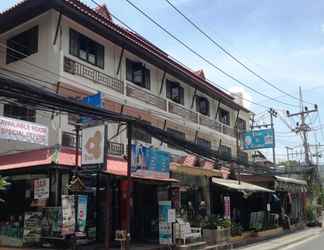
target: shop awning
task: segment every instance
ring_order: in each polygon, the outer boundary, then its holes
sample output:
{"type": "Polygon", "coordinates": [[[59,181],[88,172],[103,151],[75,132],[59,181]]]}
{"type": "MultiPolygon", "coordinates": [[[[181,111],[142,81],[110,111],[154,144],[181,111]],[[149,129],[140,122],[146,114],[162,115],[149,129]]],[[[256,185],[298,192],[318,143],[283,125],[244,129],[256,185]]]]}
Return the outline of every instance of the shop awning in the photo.
{"type": "Polygon", "coordinates": [[[307,186],[307,182],[306,181],[292,178],[278,176],[274,176],[274,177],[278,182],[282,182],[294,184],[303,185],[307,186]]]}
{"type": "MultiPolygon", "coordinates": [[[[107,162],[107,169],[103,172],[114,175],[126,177],[127,175],[127,161],[122,159],[114,158],[109,158],[107,162]]],[[[140,176],[132,175],[132,178],[139,179],[154,181],[171,182],[180,182],[176,179],[163,177],[161,176],[140,176]]]]}
{"type": "Polygon", "coordinates": [[[212,180],[212,181],[214,184],[222,186],[226,188],[236,190],[240,192],[273,192],[275,191],[266,188],[241,181],[240,184],[238,180],[236,180],[222,179],[213,177],[212,180]]]}
{"type": "MultiPolygon", "coordinates": [[[[75,150],[72,148],[63,147],[59,148],[51,147],[49,148],[45,148],[33,150],[26,151],[8,155],[4,155],[0,156],[0,171],[8,171],[10,170],[44,166],[49,166],[53,164],[60,167],[75,167],[75,150]]],[[[127,176],[127,161],[121,158],[115,157],[108,157],[106,169],[103,172],[114,175],[123,177],[127,176]]],[[[132,178],[149,180],[153,181],[174,182],[178,182],[178,180],[161,176],[136,176],[132,175],[132,178]]],[[[79,165],[80,167],[81,158],[79,155],[79,165]]]]}

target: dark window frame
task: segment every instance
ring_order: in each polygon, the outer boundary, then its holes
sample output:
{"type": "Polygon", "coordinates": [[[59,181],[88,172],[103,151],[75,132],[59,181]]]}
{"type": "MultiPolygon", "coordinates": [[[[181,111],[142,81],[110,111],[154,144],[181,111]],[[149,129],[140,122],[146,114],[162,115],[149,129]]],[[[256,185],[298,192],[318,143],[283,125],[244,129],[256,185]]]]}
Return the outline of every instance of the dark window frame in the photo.
{"type": "Polygon", "coordinates": [[[77,31],[73,29],[70,29],[69,40],[69,51],[70,55],[74,56],[83,61],[99,68],[104,69],[105,63],[105,47],[101,44],[93,40],[77,31]],[[85,56],[81,56],[81,51],[85,51],[85,56]],[[94,60],[93,62],[90,58],[89,60],[90,56],[94,56],[94,60]],[[85,46],[84,50],[81,49],[82,43],[84,47],[85,46]]]}
{"type": "MultiPolygon", "coordinates": [[[[147,133],[144,131],[140,129],[136,128],[135,127],[132,135],[132,139],[136,141],[140,141],[145,143],[152,144],[152,136],[147,133]]],[[[142,121],[143,122],[147,124],[147,125],[151,125],[151,123],[150,122],[142,121]]]]}
{"type": "Polygon", "coordinates": [[[208,98],[200,96],[196,96],[196,111],[206,116],[210,116],[210,103],[208,99],[208,98]],[[204,102],[206,106],[202,106],[203,104],[204,102]],[[205,107],[205,111],[204,109],[205,107]]]}
{"type": "Polygon", "coordinates": [[[39,28],[38,26],[34,26],[34,27],[16,35],[8,39],[7,39],[6,43],[7,47],[6,56],[6,64],[9,64],[20,60],[28,57],[38,52],[39,34],[39,28]]]}
{"type": "Polygon", "coordinates": [[[218,118],[220,122],[226,125],[230,126],[230,112],[222,108],[219,108],[218,111],[218,118]]]}
{"type": "Polygon", "coordinates": [[[211,141],[205,139],[200,137],[197,137],[196,142],[196,144],[201,145],[199,146],[205,147],[209,149],[211,149],[211,141]]]}
{"type": "Polygon", "coordinates": [[[237,126],[239,130],[239,131],[243,132],[247,130],[247,123],[244,119],[238,118],[237,124],[238,122],[237,126]]]}
{"type": "Polygon", "coordinates": [[[22,106],[10,104],[4,104],[3,116],[7,117],[22,120],[32,122],[36,122],[36,111],[22,106]]]}
{"type": "MultiPolygon", "coordinates": [[[[167,132],[175,136],[176,137],[180,138],[185,140],[186,138],[186,134],[184,132],[171,128],[167,128],[167,132]]],[[[168,148],[176,149],[177,150],[181,150],[181,148],[176,146],[170,145],[168,143],[168,148]]]]}
{"type": "Polygon", "coordinates": [[[222,144],[221,146],[220,144],[220,148],[219,150],[220,154],[225,156],[229,158],[233,157],[232,156],[232,148],[228,146],[222,144]]]}
{"type": "Polygon", "coordinates": [[[184,89],[180,84],[180,83],[175,81],[167,80],[166,83],[166,94],[167,98],[179,104],[184,105],[184,89]]]}
{"type": "Polygon", "coordinates": [[[149,90],[151,89],[151,80],[150,69],[146,68],[144,64],[140,62],[136,62],[130,59],[126,58],[126,80],[135,84],[136,85],[149,90]]]}

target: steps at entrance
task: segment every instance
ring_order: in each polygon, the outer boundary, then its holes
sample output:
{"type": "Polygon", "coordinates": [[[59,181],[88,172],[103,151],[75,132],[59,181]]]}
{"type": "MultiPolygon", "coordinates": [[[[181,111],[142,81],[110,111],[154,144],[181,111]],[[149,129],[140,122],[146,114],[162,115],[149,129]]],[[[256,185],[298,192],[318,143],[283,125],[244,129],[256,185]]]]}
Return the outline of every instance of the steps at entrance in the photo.
{"type": "Polygon", "coordinates": [[[204,250],[229,250],[233,249],[233,244],[229,242],[223,242],[225,243],[220,243],[216,245],[211,245],[207,246],[204,250]]]}
{"type": "Polygon", "coordinates": [[[207,243],[204,241],[199,241],[201,242],[188,243],[190,244],[182,245],[177,245],[175,248],[175,250],[205,250],[207,246],[207,243]]]}

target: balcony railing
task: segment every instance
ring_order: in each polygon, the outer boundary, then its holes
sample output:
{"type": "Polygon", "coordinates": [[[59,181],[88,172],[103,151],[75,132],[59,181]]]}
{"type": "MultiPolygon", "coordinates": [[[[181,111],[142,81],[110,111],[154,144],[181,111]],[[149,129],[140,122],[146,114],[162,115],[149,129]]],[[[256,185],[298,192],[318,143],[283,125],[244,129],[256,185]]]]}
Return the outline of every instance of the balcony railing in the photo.
{"type": "Polygon", "coordinates": [[[232,128],[224,124],[223,124],[216,120],[211,119],[208,117],[200,114],[199,117],[199,121],[201,125],[208,127],[215,130],[219,132],[230,136],[235,137],[235,132],[234,128],[232,128]]]}
{"type": "Polygon", "coordinates": [[[177,104],[170,102],[169,103],[169,112],[180,116],[187,120],[189,120],[195,123],[198,123],[198,115],[197,113],[183,107],[177,104]]]}
{"type": "Polygon", "coordinates": [[[158,96],[152,94],[139,87],[136,87],[130,84],[127,84],[126,95],[133,98],[137,99],[146,103],[154,106],[161,109],[166,111],[166,100],[158,96]]]}
{"type": "MultiPolygon", "coordinates": [[[[124,155],[124,144],[120,143],[112,142],[108,142],[108,154],[113,155],[120,156],[124,155]]],[[[63,132],[62,135],[62,146],[75,148],[76,144],[76,135],[73,133],[67,132],[63,132]]],[[[80,137],[80,149],[81,147],[81,135],[80,137]]]]}
{"type": "Polygon", "coordinates": [[[93,81],[98,84],[99,84],[116,91],[123,94],[124,92],[124,85],[123,81],[119,80],[120,79],[115,78],[96,70],[85,65],[75,61],[67,57],[64,57],[64,71],[69,73],[72,74],[80,76],[93,81]]]}

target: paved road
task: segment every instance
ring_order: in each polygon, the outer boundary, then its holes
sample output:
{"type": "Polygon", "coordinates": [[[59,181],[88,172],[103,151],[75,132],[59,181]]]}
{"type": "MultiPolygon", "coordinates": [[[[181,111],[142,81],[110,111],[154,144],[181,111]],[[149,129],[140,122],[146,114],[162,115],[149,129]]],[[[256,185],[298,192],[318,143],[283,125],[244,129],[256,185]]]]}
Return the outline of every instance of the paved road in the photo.
{"type": "Polygon", "coordinates": [[[324,248],[324,232],[322,232],[322,233],[304,241],[294,244],[284,248],[281,248],[281,250],[323,250],[324,248]]]}

